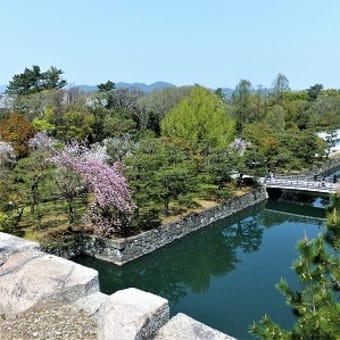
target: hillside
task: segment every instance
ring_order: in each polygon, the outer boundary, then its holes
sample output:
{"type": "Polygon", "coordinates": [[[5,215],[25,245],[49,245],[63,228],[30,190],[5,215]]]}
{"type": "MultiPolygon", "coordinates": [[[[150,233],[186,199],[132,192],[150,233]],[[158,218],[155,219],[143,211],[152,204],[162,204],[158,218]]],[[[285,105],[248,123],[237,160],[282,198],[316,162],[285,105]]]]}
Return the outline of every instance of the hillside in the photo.
{"type": "MultiPolygon", "coordinates": [[[[176,87],[176,85],[167,82],[159,81],[149,85],[142,83],[137,82],[133,83],[120,82],[116,83],[116,88],[120,89],[125,88],[139,90],[145,93],[149,93],[155,90],[159,90],[168,87],[176,87]]],[[[91,85],[83,84],[81,85],[77,85],[74,87],[78,88],[83,91],[88,92],[93,92],[97,91],[97,86],[95,85],[91,85]]],[[[222,88],[223,92],[225,96],[225,98],[230,99],[234,91],[234,89],[228,88],[222,88]]],[[[0,94],[4,93],[6,89],[7,85],[0,85],[0,94]]]]}
{"type": "MultiPolygon", "coordinates": [[[[144,83],[132,83],[120,82],[116,83],[116,88],[119,89],[125,88],[139,90],[146,93],[149,93],[155,90],[158,90],[167,87],[175,87],[175,85],[165,82],[159,81],[148,85],[144,83]]],[[[88,85],[80,85],[76,87],[84,91],[89,92],[93,92],[97,90],[97,86],[95,84],[94,86],[88,85]]]]}

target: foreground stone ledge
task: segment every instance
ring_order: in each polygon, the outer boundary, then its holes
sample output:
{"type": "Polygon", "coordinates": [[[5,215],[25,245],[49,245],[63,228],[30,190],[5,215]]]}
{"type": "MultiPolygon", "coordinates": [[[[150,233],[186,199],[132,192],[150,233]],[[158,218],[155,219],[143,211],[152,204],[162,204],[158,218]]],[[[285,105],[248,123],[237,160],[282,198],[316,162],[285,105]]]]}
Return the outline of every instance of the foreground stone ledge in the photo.
{"type": "Polygon", "coordinates": [[[67,260],[35,250],[28,249],[19,252],[15,252],[8,256],[6,258],[0,267],[0,313],[11,314],[17,314],[23,312],[36,305],[47,302],[72,302],[80,298],[95,292],[99,291],[98,274],[95,270],[88,268],[67,260]]]}
{"type": "Polygon", "coordinates": [[[99,292],[96,292],[92,294],[85,297],[81,298],[74,302],[74,306],[79,310],[83,310],[84,311],[89,315],[91,319],[97,320],[100,316],[100,311],[104,303],[105,303],[109,296],[103,293],[99,292]]]}
{"type": "Polygon", "coordinates": [[[98,339],[109,340],[146,340],[153,339],[158,332],[157,339],[184,339],[211,339],[215,340],[233,339],[182,314],[172,319],[168,325],[164,326],[169,321],[169,310],[168,301],[162,297],[133,288],[119,291],[110,296],[99,292],[98,275],[97,271],[58,257],[40,251],[37,243],[25,240],[0,232],[0,310],[0,314],[4,314],[5,318],[0,319],[0,338],[9,339],[48,339],[52,338],[83,339],[94,339],[97,333],[98,339]]]}
{"type": "Polygon", "coordinates": [[[227,335],[206,325],[191,318],[183,313],[179,313],[169,321],[166,325],[161,328],[154,339],[157,340],[175,340],[173,339],[182,340],[236,340],[235,338],[227,335]]]}
{"type": "Polygon", "coordinates": [[[26,250],[40,250],[40,245],[36,242],[31,241],[20,238],[16,236],[1,232],[0,233],[0,265],[2,265],[8,257],[14,253],[26,250]]]}
{"type": "Polygon", "coordinates": [[[167,300],[156,295],[133,288],[122,290],[111,295],[103,304],[100,312],[98,332],[98,338],[102,340],[133,340],[152,339],[156,333],[169,319],[169,308],[167,300]]]}

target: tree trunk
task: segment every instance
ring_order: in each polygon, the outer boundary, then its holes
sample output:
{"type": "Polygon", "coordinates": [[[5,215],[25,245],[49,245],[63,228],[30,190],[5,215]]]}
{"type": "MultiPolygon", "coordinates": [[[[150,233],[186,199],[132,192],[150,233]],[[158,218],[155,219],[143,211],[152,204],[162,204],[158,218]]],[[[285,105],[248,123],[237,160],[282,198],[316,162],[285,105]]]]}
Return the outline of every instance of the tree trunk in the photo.
{"type": "Polygon", "coordinates": [[[72,198],[70,198],[67,200],[68,204],[68,220],[69,218],[68,227],[68,231],[72,232],[72,228],[74,224],[75,220],[75,214],[74,199],[72,198]]]}
{"type": "Polygon", "coordinates": [[[13,228],[16,229],[20,221],[24,211],[24,206],[18,208],[19,210],[19,212],[14,221],[13,228]]]}
{"type": "Polygon", "coordinates": [[[166,216],[169,215],[169,198],[165,198],[163,201],[164,207],[164,213],[166,216]]]}

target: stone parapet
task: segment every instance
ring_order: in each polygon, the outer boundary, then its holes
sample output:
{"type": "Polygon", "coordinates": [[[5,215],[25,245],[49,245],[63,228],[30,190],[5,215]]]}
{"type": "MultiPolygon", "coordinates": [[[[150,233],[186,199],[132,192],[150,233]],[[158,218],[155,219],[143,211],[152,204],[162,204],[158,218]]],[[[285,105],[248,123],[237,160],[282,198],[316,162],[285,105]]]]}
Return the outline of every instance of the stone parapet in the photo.
{"type": "Polygon", "coordinates": [[[235,338],[221,332],[193,319],[182,313],[178,313],[177,315],[173,317],[170,321],[159,330],[154,340],[171,340],[175,339],[186,340],[236,340],[235,338]]]}
{"type": "Polygon", "coordinates": [[[47,254],[37,250],[24,250],[12,253],[3,263],[0,267],[0,313],[11,314],[18,314],[38,304],[49,302],[72,302],[80,298],[99,290],[98,273],[94,270],[80,265],[62,258],[47,254]]]}
{"type": "Polygon", "coordinates": [[[118,291],[110,296],[102,306],[99,319],[99,340],[106,340],[125,339],[144,340],[152,339],[160,328],[169,321],[169,308],[167,300],[156,295],[133,288],[123,290],[118,291]]]}
{"type": "Polygon", "coordinates": [[[13,254],[17,252],[19,252],[27,250],[40,250],[40,245],[36,242],[31,241],[20,238],[6,233],[0,232],[0,266],[13,254]]]}

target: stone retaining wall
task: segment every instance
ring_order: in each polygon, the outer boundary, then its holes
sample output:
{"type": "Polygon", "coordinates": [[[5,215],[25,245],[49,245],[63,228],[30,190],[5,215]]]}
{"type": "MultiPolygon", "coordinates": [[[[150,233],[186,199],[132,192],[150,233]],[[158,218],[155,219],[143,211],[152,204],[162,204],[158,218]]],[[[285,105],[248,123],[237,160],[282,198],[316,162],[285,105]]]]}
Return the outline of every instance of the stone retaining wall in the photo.
{"type": "Polygon", "coordinates": [[[231,199],[220,205],[198,213],[191,214],[176,222],[160,226],[159,228],[153,229],[134,236],[123,239],[106,239],[93,236],[85,236],[82,243],[82,253],[99,259],[120,265],[140,257],[181,238],[190,233],[207,226],[214,222],[236,213],[244,209],[254,205],[267,199],[267,194],[264,187],[258,187],[258,188],[240,197],[231,199]]]}

